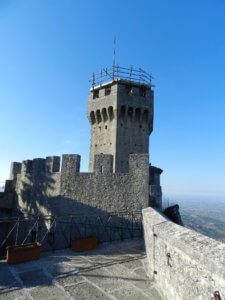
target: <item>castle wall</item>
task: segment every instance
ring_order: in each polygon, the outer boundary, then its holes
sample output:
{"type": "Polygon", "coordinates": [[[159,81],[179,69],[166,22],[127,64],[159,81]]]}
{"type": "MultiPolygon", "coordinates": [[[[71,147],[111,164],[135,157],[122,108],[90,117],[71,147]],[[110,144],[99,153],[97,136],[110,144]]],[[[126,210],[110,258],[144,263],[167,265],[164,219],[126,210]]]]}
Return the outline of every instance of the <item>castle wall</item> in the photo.
{"type": "Polygon", "coordinates": [[[72,199],[104,211],[107,212],[122,211],[126,210],[131,211],[139,210],[148,206],[148,157],[147,153],[142,155],[130,155],[130,166],[129,173],[125,174],[119,173],[112,173],[112,155],[99,155],[95,156],[94,173],[77,173],[71,172],[68,176],[61,175],[61,196],[72,199]],[[102,167],[102,174],[100,171],[102,167]]]}
{"type": "Polygon", "coordinates": [[[149,206],[153,207],[159,210],[162,210],[162,191],[160,183],[160,176],[163,171],[162,169],[155,167],[154,167],[150,165],[149,170],[149,206]]]}
{"type": "Polygon", "coordinates": [[[40,213],[45,215],[50,214],[62,215],[92,212],[98,214],[107,212],[122,211],[136,211],[148,206],[149,200],[149,167],[147,154],[135,154],[130,156],[129,166],[129,173],[112,173],[113,156],[109,155],[96,155],[94,161],[94,173],[80,173],[80,155],[63,155],[61,173],[59,169],[58,157],[45,159],[36,159],[32,161],[23,161],[21,169],[21,173],[17,175],[16,190],[18,206],[24,214],[33,214],[40,213]],[[53,164],[57,166],[53,168],[53,164]]]}
{"type": "MultiPolygon", "coordinates": [[[[113,155],[100,155],[94,156],[94,169],[92,173],[80,173],[80,155],[62,155],[61,171],[60,169],[60,157],[49,157],[23,161],[19,169],[16,163],[12,164],[16,170],[12,172],[12,180],[8,180],[6,186],[6,192],[13,196],[10,203],[11,212],[11,216],[24,218],[31,215],[35,218],[38,216],[48,216],[60,220],[60,216],[66,216],[65,222],[70,222],[73,214],[75,218],[75,225],[71,227],[68,223],[63,225],[59,220],[58,224],[54,230],[54,238],[49,234],[42,244],[42,250],[51,250],[53,239],[54,241],[54,249],[68,248],[71,238],[96,234],[102,242],[108,241],[112,239],[131,238],[131,234],[130,230],[136,221],[139,228],[134,234],[140,236],[141,232],[140,219],[134,221],[131,213],[139,211],[148,206],[149,200],[149,163],[147,154],[135,155],[130,156],[128,173],[113,173],[113,155]],[[115,228],[124,224],[123,215],[118,212],[128,212],[125,217],[127,229],[123,230],[115,230],[109,234],[104,226],[101,222],[115,228]],[[91,225],[86,226],[85,219],[80,222],[78,217],[79,213],[85,216],[91,221],[91,225]],[[117,213],[113,217],[109,216],[113,211],[117,213]],[[99,225],[97,216],[101,216],[101,220],[99,225]]],[[[31,223],[28,221],[23,223],[19,230],[18,237],[18,243],[22,242],[30,229],[31,223]]],[[[39,235],[43,237],[45,233],[50,227],[51,221],[39,221],[39,235]]],[[[0,231],[0,244],[3,238],[10,229],[6,222],[4,229],[2,225],[0,231]]],[[[32,237],[30,234],[26,242],[32,242],[32,237]]],[[[12,238],[14,244],[16,231],[14,230],[12,238]]],[[[4,195],[1,195],[2,201],[4,195]]]]}
{"type": "Polygon", "coordinates": [[[217,241],[200,234],[194,231],[178,225],[169,221],[153,209],[149,207],[143,210],[143,217],[144,233],[148,264],[148,274],[151,279],[154,279],[163,296],[163,299],[185,300],[194,299],[210,300],[211,299],[225,299],[225,245],[217,241]],[[218,290],[220,298],[214,295],[218,290]]]}

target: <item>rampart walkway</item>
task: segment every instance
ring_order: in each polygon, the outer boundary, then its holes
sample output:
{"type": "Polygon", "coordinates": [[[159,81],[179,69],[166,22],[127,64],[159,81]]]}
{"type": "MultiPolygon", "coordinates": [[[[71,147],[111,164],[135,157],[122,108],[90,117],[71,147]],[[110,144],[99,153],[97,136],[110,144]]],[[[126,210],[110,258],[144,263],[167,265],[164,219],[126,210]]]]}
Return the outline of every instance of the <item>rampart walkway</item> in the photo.
{"type": "Polygon", "coordinates": [[[138,239],[135,240],[122,242],[102,244],[97,251],[82,252],[78,254],[69,249],[52,252],[44,253],[40,260],[12,266],[8,266],[4,261],[0,261],[0,299],[15,299],[19,300],[36,299],[41,300],[52,299],[56,300],[61,299],[76,299],[80,300],[87,299],[115,299],[143,300],[148,299],[159,300],[161,299],[156,290],[153,283],[147,279],[145,269],[146,263],[146,259],[142,241],[138,239]]]}

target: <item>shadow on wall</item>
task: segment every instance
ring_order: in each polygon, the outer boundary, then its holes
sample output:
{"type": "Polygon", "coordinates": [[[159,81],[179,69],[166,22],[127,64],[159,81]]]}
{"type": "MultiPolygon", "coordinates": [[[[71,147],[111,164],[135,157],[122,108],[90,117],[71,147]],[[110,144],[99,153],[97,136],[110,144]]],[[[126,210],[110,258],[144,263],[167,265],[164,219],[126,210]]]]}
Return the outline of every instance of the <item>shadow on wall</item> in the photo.
{"type": "Polygon", "coordinates": [[[36,178],[31,174],[26,174],[26,176],[21,176],[17,186],[18,192],[14,200],[14,204],[16,208],[11,219],[5,220],[5,224],[7,227],[7,233],[12,231],[0,253],[0,256],[4,256],[6,252],[6,246],[37,241],[41,242],[43,251],[61,249],[71,247],[72,240],[77,238],[91,236],[97,236],[100,242],[108,242],[138,237],[142,237],[142,216],[141,212],[124,212],[108,213],[100,209],[63,196],[53,195],[59,193],[60,183],[60,173],[48,174],[44,172],[36,178]]]}

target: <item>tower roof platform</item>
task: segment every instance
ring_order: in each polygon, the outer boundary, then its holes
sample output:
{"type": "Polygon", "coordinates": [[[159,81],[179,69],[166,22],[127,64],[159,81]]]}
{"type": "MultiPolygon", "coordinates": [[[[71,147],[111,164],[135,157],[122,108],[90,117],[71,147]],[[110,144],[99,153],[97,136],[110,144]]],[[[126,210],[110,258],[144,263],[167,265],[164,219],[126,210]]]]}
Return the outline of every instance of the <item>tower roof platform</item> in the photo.
{"type": "Polygon", "coordinates": [[[98,73],[93,73],[91,78],[89,81],[91,82],[92,88],[90,89],[94,89],[102,87],[112,83],[121,81],[127,84],[138,85],[143,85],[151,89],[155,86],[152,84],[153,76],[149,73],[148,73],[141,68],[137,69],[135,69],[131,66],[130,68],[125,68],[118,65],[108,68],[104,68],[98,73]]]}

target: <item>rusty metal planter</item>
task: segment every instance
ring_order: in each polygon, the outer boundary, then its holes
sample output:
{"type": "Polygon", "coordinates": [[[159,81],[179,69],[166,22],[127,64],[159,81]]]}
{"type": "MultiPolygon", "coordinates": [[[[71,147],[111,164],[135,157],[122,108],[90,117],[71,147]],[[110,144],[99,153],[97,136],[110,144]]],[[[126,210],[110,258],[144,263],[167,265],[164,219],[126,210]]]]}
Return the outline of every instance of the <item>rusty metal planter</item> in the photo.
{"type": "Polygon", "coordinates": [[[97,248],[98,242],[98,238],[94,236],[89,236],[91,237],[86,237],[73,240],[72,243],[72,249],[75,251],[82,251],[93,250],[97,248]]]}
{"type": "Polygon", "coordinates": [[[36,242],[37,243],[33,243],[15,246],[8,246],[7,249],[7,263],[10,264],[15,264],[29,261],[38,259],[40,258],[41,244],[36,242]]]}

